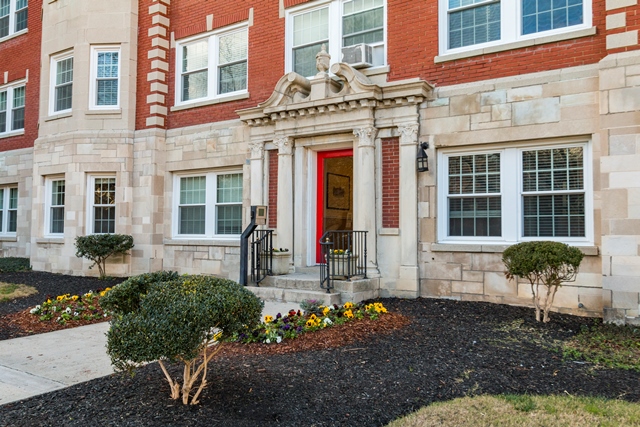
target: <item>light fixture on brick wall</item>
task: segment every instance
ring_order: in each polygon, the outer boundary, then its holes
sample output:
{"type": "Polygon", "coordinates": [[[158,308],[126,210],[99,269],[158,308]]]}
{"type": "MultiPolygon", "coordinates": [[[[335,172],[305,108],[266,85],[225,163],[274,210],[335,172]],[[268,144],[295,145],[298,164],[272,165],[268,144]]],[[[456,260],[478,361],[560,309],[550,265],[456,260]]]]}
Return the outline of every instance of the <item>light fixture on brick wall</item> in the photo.
{"type": "Polygon", "coordinates": [[[417,172],[424,172],[429,170],[428,161],[428,156],[425,150],[429,148],[429,144],[426,142],[421,142],[418,150],[416,160],[417,172]]]}

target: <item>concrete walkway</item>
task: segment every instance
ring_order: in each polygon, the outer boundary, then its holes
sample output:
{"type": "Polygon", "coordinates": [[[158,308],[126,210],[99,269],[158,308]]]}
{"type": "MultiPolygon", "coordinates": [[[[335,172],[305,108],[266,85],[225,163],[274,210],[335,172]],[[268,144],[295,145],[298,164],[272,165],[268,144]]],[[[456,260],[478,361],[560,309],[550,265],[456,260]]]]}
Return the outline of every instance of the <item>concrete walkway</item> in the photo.
{"type": "MultiPolygon", "coordinates": [[[[106,350],[106,333],[109,327],[108,321],[96,324],[8,340],[0,341],[0,405],[34,396],[114,373],[106,350]]],[[[265,302],[263,316],[268,314],[274,316],[278,313],[284,314],[291,309],[299,309],[299,303],[265,302]]]]}

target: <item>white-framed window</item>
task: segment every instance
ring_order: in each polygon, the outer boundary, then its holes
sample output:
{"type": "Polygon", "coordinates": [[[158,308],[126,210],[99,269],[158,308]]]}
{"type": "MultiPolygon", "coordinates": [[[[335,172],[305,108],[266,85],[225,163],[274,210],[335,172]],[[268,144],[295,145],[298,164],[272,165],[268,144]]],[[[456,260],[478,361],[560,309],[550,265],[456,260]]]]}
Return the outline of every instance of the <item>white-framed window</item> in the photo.
{"type": "Polygon", "coordinates": [[[50,78],[50,114],[56,114],[71,111],[72,107],[73,79],[73,64],[74,58],[72,52],[53,57],[51,61],[50,78]]]}
{"type": "Polygon", "coordinates": [[[120,46],[93,46],[91,50],[91,71],[90,92],[89,96],[90,102],[89,109],[115,109],[119,108],[120,69],[120,46]]]}
{"type": "Polygon", "coordinates": [[[60,236],[64,234],[64,222],[65,200],[65,180],[61,177],[53,177],[51,178],[47,178],[46,183],[45,216],[44,214],[45,224],[45,235],[60,236]]]}
{"type": "Polygon", "coordinates": [[[592,19],[592,0],[439,0],[440,54],[453,53],[539,37],[558,34],[591,27],[592,19]]]}
{"type": "Polygon", "coordinates": [[[88,211],[87,216],[88,220],[87,229],[89,234],[110,234],[115,233],[116,203],[116,180],[115,176],[95,176],[91,175],[89,178],[88,190],[88,211]]]}
{"type": "Polygon", "coordinates": [[[360,44],[369,44],[372,48],[372,66],[381,66],[386,64],[386,0],[336,0],[328,1],[324,0],[315,2],[287,10],[286,15],[286,38],[285,67],[287,72],[293,71],[306,77],[314,76],[317,72],[316,65],[316,55],[324,44],[327,51],[331,56],[333,62],[340,62],[342,58],[342,48],[360,44]]]}
{"type": "Polygon", "coordinates": [[[241,172],[207,172],[209,173],[182,175],[175,175],[174,186],[175,190],[173,224],[174,236],[180,238],[213,238],[238,237],[242,232],[242,208],[243,176],[241,172]]]}
{"type": "Polygon", "coordinates": [[[18,191],[17,186],[7,186],[3,187],[0,187],[0,235],[9,236],[15,236],[17,228],[18,191]]]}
{"type": "Polygon", "coordinates": [[[593,218],[591,148],[589,142],[567,143],[530,146],[517,146],[480,150],[449,150],[439,152],[438,195],[438,241],[448,243],[512,243],[531,240],[555,240],[578,245],[593,244],[593,218]]]}
{"type": "Polygon", "coordinates": [[[0,40],[3,38],[26,29],[27,28],[28,10],[28,0],[0,0],[0,40]]]}
{"type": "Polygon", "coordinates": [[[10,86],[0,87],[0,137],[10,135],[24,130],[25,112],[26,87],[23,81],[18,83],[14,83],[10,86]]]}
{"type": "Polygon", "coordinates": [[[248,64],[248,29],[245,23],[197,37],[183,40],[176,42],[176,74],[178,80],[176,84],[176,105],[221,98],[247,92],[248,64]]]}

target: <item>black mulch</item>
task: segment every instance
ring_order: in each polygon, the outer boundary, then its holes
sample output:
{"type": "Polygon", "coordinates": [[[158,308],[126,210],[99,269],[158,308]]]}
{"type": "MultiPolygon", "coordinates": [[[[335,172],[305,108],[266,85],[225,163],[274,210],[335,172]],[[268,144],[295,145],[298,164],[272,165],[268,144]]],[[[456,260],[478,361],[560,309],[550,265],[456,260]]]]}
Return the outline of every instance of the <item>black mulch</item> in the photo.
{"type": "Polygon", "coordinates": [[[141,369],[134,378],[117,375],[102,378],[25,400],[0,406],[0,426],[276,426],[380,426],[430,403],[473,394],[565,394],[619,398],[636,402],[640,401],[640,372],[595,368],[589,364],[563,360],[557,349],[558,343],[571,337],[584,325],[591,325],[595,320],[553,313],[551,324],[544,325],[534,322],[532,309],[493,304],[430,299],[405,300],[383,299],[386,308],[411,318],[411,325],[388,335],[373,336],[343,348],[272,356],[239,356],[214,360],[210,365],[209,384],[198,406],[185,406],[169,398],[168,386],[156,363],[141,369]]]}

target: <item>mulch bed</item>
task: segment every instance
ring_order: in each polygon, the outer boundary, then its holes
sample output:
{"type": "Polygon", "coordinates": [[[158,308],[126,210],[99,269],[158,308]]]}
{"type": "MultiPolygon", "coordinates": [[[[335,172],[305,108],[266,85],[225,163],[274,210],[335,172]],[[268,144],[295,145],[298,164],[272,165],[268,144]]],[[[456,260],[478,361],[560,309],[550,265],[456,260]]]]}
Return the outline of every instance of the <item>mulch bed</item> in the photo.
{"type": "MultiPolygon", "coordinates": [[[[431,299],[381,299],[392,315],[375,322],[357,322],[311,334],[277,345],[229,346],[210,363],[209,383],[198,406],[186,406],[169,398],[168,386],[156,363],[144,367],[133,377],[113,375],[21,401],[0,406],[0,426],[84,426],[88,425],[119,426],[380,426],[431,403],[474,394],[565,394],[619,398],[635,402],[640,401],[640,372],[597,368],[587,363],[563,360],[558,348],[561,342],[570,338],[584,325],[593,325],[594,319],[552,313],[550,325],[535,323],[533,309],[494,304],[431,299]]],[[[8,281],[1,273],[0,280],[8,281]]]]}

